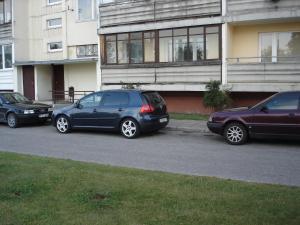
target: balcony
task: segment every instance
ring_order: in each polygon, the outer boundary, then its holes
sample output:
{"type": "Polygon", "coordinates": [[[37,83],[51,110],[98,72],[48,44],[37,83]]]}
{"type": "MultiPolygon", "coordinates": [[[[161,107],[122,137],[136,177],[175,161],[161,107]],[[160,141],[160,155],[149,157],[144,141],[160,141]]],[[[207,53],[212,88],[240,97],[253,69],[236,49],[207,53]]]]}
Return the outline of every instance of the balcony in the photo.
{"type": "Polygon", "coordinates": [[[232,85],[234,91],[270,91],[274,92],[276,91],[295,90],[300,88],[300,56],[298,57],[276,57],[276,59],[271,57],[262,58],[254,57],[232,58],[228,59],[227,76],[228,85],[232,85]]]}
{"type": "Polygon", "coordinates": [[[9,23],[0,24],[0,40],[4,40],[3,39],[5,40],[13,38],[12,37],[12,26],[11,22],[9,23]]]}
{"type": "Polygon", "coordinates": [[[133,1],[120,1],[109,3],[104,3],[100,5],[101,27],[105,27],[126,24],[140,23],[147,22],[153,22],[163,20],[168,20],[172,19],[202,17],[217,15],[221,14],[221,0],[188,0],[184,1],[180,0],[135,0],[133,1]]]}

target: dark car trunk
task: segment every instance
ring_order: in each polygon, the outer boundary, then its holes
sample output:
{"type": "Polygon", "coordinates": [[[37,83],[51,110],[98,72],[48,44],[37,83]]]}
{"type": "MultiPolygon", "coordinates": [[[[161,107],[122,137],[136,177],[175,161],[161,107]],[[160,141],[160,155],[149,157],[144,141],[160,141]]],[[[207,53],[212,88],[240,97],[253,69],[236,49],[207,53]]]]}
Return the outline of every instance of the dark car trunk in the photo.
{"type": "Polygon", "coordinates": [[[142,94],[146,100],[148,104],[152,106],[154,108],[154,112],[150,114],[157,115],[163,115],[167,114],[167,109],[166,104],[164,100],[159,94],[160,93],[154,92],[143,92],[142,94]]]}

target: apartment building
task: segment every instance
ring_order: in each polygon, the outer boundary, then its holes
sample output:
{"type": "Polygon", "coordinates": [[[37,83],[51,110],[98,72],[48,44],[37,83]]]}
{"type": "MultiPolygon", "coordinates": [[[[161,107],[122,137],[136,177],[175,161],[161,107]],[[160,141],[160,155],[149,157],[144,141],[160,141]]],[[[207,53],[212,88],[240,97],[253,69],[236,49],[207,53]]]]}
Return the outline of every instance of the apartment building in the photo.
{"type": "Polygon", "coordinates": [[[0,3],[0,91],[9,91],[14,90],[14,86],[13,65],[13,46],[12,23],[12,4],[11,0],[1,0],[0,3]]]}
{"type": "Polygon", "coordinates": [[[252,104],[273,93],[279,91],[300,89],[300,51],[300,1],[296,0],[201,0],[147,0],[115,1],[105,0],[100,6],[100,27],[98,31],[101,44],[101,83],[103,89],[119,88],[125,84],[136,84],[142,88],[160,91],[167,101],[170,111],[177,112],[207,112],[202,102],[205,85],[211,80],[218,80],[222,82],[223,87],[231,90],[235,106],[252,104]]]}
{"type": "Polygon", "coordinates": [[[14,13],[14,18],[13,27],[14,33],[15,65],[14,76],[17,90],[29,98],[41,101],[51,101],[55,98],[62,100],[65,98],[63,92],[68,91],[71,86],[77,91],[95,91],[99,85],[97,85],[98,55],[98,38],[97,34],[98,14],[97,0],[15,0],[13,9],[14,13]]]}

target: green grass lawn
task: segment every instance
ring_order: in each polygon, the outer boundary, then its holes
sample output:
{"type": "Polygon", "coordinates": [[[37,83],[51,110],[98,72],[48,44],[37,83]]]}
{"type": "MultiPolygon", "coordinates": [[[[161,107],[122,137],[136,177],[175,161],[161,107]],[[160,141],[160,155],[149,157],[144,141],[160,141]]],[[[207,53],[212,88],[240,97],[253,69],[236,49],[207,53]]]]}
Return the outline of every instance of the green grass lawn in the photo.
{"type": "Polygon", "coordinates": [[[209,115],[196,114],[192,114],[176,113],[168,113],[170,114],[170,118],[172,119],[181,120],[198,120],[207,121],[209,117],[209,115]]]}
{"type": "Polygon", "coordinates": [[[110,225],[114,224],[123,225],[232,225],[279,225],[300,224],[300,188],[275,185],[269,185],[249,183],[212,178],[178,175],[165,173],[113,167],[86,163],[5,153],[0,153],[0,225],[93,225],[97,224],[110,225]]]}

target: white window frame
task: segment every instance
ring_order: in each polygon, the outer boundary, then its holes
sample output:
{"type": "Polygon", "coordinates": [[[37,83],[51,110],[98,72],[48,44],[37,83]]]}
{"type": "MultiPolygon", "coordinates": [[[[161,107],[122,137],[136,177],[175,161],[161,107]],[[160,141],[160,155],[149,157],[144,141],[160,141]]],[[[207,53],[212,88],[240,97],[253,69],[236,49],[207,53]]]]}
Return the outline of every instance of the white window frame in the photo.
{"type": "Polygon", "coordinates": [[[47,22],[47,28],[50,29],[61,28],[62,26],[62,18],[51,18],[53,19],[48,19],[47,22]],[[61,20],[61,24],[59,25],[55,25],[51,26],[49,22],[52,20],[56,20],[59,19],[61,20]]]}
{"type": "Polygon", "coordinates": [[[1,46],[2,58],[2,62],[3,68],[1,69],[0,67],[0,71],[11,71],[13,68],[13,57],[14,59],[13,51],[13,45],[11,44],[2,44],[4,45],[0,45],[1,46]],[[11,46],[12,48],[12,67],[8,68],[5,67],[5,46],[11,46]]]}
{"type": "Polygon", "coordinates": [[[59,0],[56,2],[51,3],[50,0],[47,0],[47,4],[48,6],[57,5],[62,3],[62,0],[59,0]]]}
{"type": "Polygon", "coordinates": [[[78,1],[80,0],[76,0],[76,21],[79,22],[86,22],[95,20],[96,18],[97,12],[96,14],[95,7],[98,5],[98,1],[96,0],[90,0],[92,1],[92,5],[91,10],[92,15],[91,19],[86,19],[82,20],[79,18],[79,14],[78,9],[79,11],[79,6],[78,1]]]}
{"type": "Polygon", "coordinates": [[[48,48],[48,52],[52,53],[55,52],[62,52],[63,50],[63,43],[61,42],[50,42],[46,45],[48,45],[47,48],[48,48]],[[56,44],[54,43],[61,43],[62,44],[62,48],[60,49],[50,49],[50,45],[52,44],[56,44]]]}

